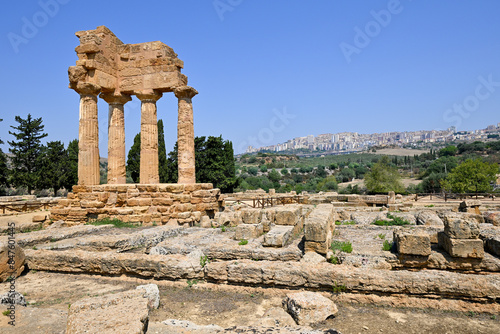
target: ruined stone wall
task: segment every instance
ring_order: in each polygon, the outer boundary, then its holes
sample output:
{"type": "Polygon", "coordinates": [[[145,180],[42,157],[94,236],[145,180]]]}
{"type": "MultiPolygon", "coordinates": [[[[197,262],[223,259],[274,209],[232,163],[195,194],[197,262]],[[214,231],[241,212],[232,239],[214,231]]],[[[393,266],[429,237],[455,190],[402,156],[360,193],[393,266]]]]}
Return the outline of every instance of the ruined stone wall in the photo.
{"type": "Polygon", "coordinates": [[[154,185],[126,184],[120,185],[74,186],[73,192],[68,194],[67,199],[60,200],[58,206],[51,210],[51,217],[53,221],[60,220],[76,224],[85,223],[90,219],[117,218],[125,222],[135,222],[164,224],[175,218],[179,224],[191,224],[200,220],[202,215],[212,214],[219,209],[219,203],[220,189],[213,189],[212,184],[160,184],[154,185]]]}

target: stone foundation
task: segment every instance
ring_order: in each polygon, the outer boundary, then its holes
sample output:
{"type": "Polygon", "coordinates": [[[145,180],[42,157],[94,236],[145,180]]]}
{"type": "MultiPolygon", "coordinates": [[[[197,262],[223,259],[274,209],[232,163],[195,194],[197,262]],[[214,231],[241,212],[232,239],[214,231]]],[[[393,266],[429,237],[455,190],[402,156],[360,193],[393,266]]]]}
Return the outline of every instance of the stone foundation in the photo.
{"type": "Polygon", "coordinates": [[[68,194],[67,198],[60,200],[58,205],[51,210],[51,217],[53,221],[62,220],[76,224],[85,223],[93,219],[117,218],[125,222],[154,223],[164,224],[175,218],[179,224],[191,224],[200,220],[201,216],[206,215],[212,216],[219,208],[222,203],[219,189],[214,189],[212,183],[204,184],[134,184],[83,186],[73,186],[73,192],[68,194]]]}

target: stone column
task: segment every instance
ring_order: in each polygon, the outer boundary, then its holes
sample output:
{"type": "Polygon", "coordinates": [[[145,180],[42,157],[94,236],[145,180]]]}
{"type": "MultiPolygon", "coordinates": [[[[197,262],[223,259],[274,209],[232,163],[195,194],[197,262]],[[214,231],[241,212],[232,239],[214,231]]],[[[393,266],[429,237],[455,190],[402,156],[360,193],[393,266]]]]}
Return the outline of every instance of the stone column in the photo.
{"type": "Polygon", "coordinates": [[[178,100],[178,179],[178,183],[196,183],[195,166],[194,127],[193,118],[192,97],[199,93],[194,88],[187,86],[175,88],[174,92],[178,100]]]}
{"type": "Polygon", "coordinates": [[[126,184],[126,170],[125,147],[125,134],[124,111],[124,104],[131,100],[130,95],[114,94],[102,94],[99,96],[109,103],[108,126],[108,165],[107,184],[126,184]]]}
{"type": "Polygon", "coordinates": [[[100,182],[99,155],[98,122],[97,97],[100,91],[100,87],[94,84],[86,83],[78,86],[76,90],[80,95],[79,126],[78,180],[78,185],[98,185],[100,182]]]}
{"type": "Polygon", "coordinates": [[[137,96],[141,101],[141,146],[140,169],[140,184],[155,184],[159,183],[158,143],[157,112],[156,105],[156,101],[161,98],[162,93],[152,92],[147,94],[137,94],[137,96]]]}

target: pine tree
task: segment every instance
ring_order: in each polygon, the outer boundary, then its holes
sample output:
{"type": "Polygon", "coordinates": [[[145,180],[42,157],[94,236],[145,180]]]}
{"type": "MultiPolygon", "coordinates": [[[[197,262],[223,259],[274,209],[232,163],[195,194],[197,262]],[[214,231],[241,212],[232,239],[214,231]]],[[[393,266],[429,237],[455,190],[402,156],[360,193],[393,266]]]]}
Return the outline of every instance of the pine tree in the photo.
{"type": "Polygon", "coordinates": [[[159,177],[160,183],[167,183],[168,181],[168,174],[167,157],[165,144],[164,133],[164,129],[163,122],[160,118],[160,120],[158,120],[158,150],[159,172],[159,177]]]}
{"type": "Polygon", "coordinates": [[[73,185],[78,185],[78,164],[79,142],[76,138],[68,144],[67,151],[67,168],[63,183],[64,188],[71,191],[73,185]]]}
{"type": "Polygon", "coordinates": [[[10,126],[18,132],[8,132],[15,137],[15,141],[8,141],[10,146],[9,151],[13,154],[12,161],[12,177],[11,175],[12,184],[16,187],[27,187],[29,194],[37,183],[38,171],[40,167],[37,159],[42,148],[41,139],[48,135],[43,133],[44,125],[42,125],[42,118],[37,118],[33,119],[29,113],[26,119],[22,119],[19,115],[14,118],[20,124],[16,127],[10,126]]]}
{"type": "Polygon", "coordinates": [[[127,172],[129,172],[134,182],[137,183],[139,182],[140,174],[140,161],[141,141],[141,137],[139,132],[134,138],[134,142],[128,154],[127,165],[127,172]]]}

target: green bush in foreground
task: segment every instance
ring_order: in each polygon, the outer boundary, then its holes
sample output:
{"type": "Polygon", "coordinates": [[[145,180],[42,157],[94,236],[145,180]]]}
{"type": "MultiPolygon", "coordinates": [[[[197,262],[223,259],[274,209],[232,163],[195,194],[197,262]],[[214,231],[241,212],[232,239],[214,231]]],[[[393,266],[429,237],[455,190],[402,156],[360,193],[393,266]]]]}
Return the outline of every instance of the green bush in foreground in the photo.
{"type": "Polygon", "coordinates": [[[335,252],[337,250],[343,251],[343,252],[347,253],[351,253],[353,249],[352,246],[351,242],[347,241],[346,242],[338,241],[333,241],[331,244],[331,250],[335,252]]]}
{"type": "Polygon", "coordinates": [[[247,245],[248,244],[248,240],[244,239],[243,239],[237,244],[240,245],[247,245]]]}
{"type": "Polygon", "coordinates": [[[106,218],[98,220],[87,223],[87,225],[93,225],[97,226],[102,225],[106,225],[110,224],[113,225],[118,228],[133,228],[137,227],[137,225],[133,223],[127,223],[115,218],[113,219],[107,218],[106,218]]]}

